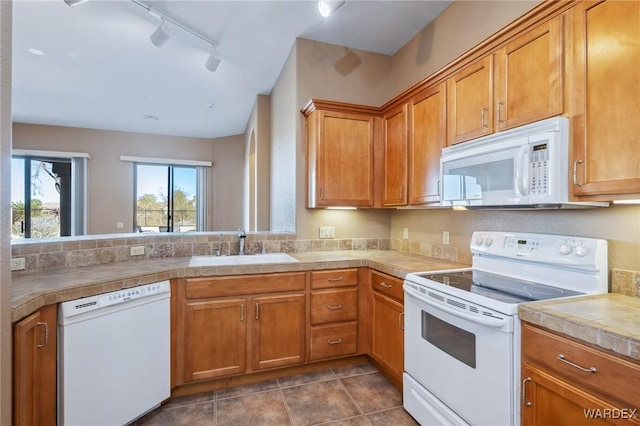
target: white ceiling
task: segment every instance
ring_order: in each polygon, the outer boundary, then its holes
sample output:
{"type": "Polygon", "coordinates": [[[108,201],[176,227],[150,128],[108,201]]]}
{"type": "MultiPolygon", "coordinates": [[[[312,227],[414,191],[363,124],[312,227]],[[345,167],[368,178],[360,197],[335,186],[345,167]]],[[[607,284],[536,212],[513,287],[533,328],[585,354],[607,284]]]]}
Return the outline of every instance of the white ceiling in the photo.
{"type": "Polygon", "coordinates": [[[182,0],[144,2],[217,44],[223,60],[215,73],[209,72],[204,65],[211,48],[206,42],[175,27],[172,38],[161,48],[155,47],[148,38],[160,21],[129,0],[92,0],[72,8],[62,0],[15,0],[13,10],[13,118],[16,122],[212,138],[243,133],[256,96],[270,93],[297,37],[390,55],[395,53],[449,5],[452,1],[347,1],[332,17],[324,18],[319,15],[315,1],[204,1],[182,0]],[[28,49],[37,49],[45,55],[34,55],[28,49]]]}

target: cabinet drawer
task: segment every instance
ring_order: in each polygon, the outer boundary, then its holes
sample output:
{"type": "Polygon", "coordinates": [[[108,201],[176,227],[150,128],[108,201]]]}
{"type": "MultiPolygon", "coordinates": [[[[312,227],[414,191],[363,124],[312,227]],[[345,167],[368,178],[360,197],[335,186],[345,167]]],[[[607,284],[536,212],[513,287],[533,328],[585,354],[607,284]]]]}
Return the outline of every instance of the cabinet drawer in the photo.
{"type": "Polygon", "coordinates": [[[401,302],[404,300],[404,292],[402,287],[403,283],[403,280],[393,277],[389,275],[374,271],[371,271],[371,284],[373,289],[379,292],[395,299],[401,302]]]}
{"type": "Polygon", "coordinates": [[[628,361],[546,331],[531,326],[523,323],[522,334],[522,353],[526,361],[541,366],[550,371],[568,379],[578,386],[586,388],[607,398],[630,404],[629,407],[640,407],[640,393],[637,389],[637,385],[640,381],[640,365],[628,361]],[[561,354],[566,362],[559,359],[561,354]],[[588,371],[593,367],[595,372],[588,371]],[[581,368],[588,369],[584,372],[581,368]],[[575,364],[571,366],[568,362],[575,364]]]}
{"type": "Polygon", "coordinates": [[[310,361],[353,354],[357,352],[357,322],[351,322],[351,323],[314,327],[311,330],[310,361]]]}
{"type": "Polygon", "coordinates": [[[347,288],[345,289],[340,289],[320,291],[315,291],[311,293],[311,324],[314,325],[333,322],[353,320],[357,320],[357,288],[347,288]]]}
{"type": "Polygon", "coordinates": [[[311,288],[316,289],[351,286],[354,286],[358,284],[358,271],[356,267],[352,269],[342,269],[322,271],[315,271],[311,272],[311,288]]]}
{"type": "Polygon", "coordinates": [[[185,279],[185,297],[188,299],[200,299],[204,298],[254,294],[304,290],[306,286],[306,281],[305,272],[296,272],[294,273],[262,274],[217,277],[195,278],[189,278],[185,279]]]}

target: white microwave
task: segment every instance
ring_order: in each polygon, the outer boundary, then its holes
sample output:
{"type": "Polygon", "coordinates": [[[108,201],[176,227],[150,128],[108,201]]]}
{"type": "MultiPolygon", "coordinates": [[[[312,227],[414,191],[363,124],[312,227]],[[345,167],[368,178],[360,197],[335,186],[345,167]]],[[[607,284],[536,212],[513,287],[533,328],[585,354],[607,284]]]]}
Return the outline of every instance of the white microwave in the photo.
{"type": "Polygon", "coordinates": [[[441,183],[441,206],[463,206],[469,208],[552,208],[575,207],[605,207],[609,203],[569,203],[569,126],[568,119],[564,117],[551,118],[443,149],[440,162],[441,183]]]}

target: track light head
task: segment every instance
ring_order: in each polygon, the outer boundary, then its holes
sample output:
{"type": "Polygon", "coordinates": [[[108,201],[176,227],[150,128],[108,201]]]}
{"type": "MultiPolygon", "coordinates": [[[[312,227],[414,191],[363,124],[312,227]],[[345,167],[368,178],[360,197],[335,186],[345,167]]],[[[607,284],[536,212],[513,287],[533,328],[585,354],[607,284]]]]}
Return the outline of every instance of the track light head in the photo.
{"type": "Polygon", "coordinates": [[[160,26],[151,34],[150,39],[153,44],[157,47],[161,47],[165,45],[172,35],[167,23],[165,19],[162,19],[160,26]]]}
{"type": "Polygon", "coordinates": [[[322,0],[318,2],[318,9],[320,14],[324,17],[329,17],[333,13],[339,9],[346,2],[343,0],[322,0]]]}
{"type": "Polygon", "coordinates": [[[209,71],[214,72],[216,71],[222,59],[220,54],[216,47],[213,47],[213,48],[205,64],[206,67],[209,71]]]}
{"type": "Polygon", "coordinates": [[[64,0],[64,1],[68,6],[73,7],[77,6],[89,0],[64,0]]]}

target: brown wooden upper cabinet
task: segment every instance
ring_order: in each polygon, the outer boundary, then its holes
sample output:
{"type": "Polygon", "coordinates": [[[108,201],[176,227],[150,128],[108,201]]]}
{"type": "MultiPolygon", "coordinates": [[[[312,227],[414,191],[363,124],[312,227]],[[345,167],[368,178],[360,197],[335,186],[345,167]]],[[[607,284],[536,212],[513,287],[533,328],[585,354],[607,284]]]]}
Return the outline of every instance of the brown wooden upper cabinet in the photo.
{"type": "Polygon", "coordinates": [[[374,127],[375,115],[367,113],[366,107],[354,106],[350,109],[347,104],[333,103],[313,100],[302,111],[306,118],[307,146],[308,201],[307,206],[311,208],[337,206],[373,207],[374,202],[374,127]]]}
{"type": "Polygon", "coordinates": [[[637,198],[640,194],[640,80],[638,67],[640,63],[640,2],[596,1],[583,1],[572,9],[573,50],[575,88],[573,96],[574,104],[573,131],[573,194],[580,200],[592,199],[637,198]]]}
{"type": "Polygon", "coordinates": [[[407,165],[408,157],[408,104],[403,104],[391,110],[383,117],[384,127],[384,193],[382,202],[383,206],[398,206],[407,204],[407,193],[408,169],[407,165]]]}
{"type": "Polygon", "coordinates": [[[563,110],[563,42],[562,16],[558,16],[514,39],[494,53],[460,70],[447,80],[448,90],[448,146],[487,135],[496,131],[503,130],[561,114],[563,110]]]}
{"type": "Polygon", "coordinates": [[[446,147],[446,83],[442,82],[423,91],[411,99],[409,111],[411,119],[410,123],[409,152],[409,205],[419,205],[439,201],[440,157],[442,148],[446,147]]]}

